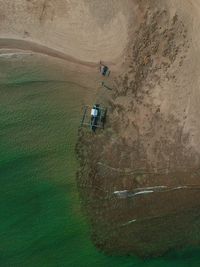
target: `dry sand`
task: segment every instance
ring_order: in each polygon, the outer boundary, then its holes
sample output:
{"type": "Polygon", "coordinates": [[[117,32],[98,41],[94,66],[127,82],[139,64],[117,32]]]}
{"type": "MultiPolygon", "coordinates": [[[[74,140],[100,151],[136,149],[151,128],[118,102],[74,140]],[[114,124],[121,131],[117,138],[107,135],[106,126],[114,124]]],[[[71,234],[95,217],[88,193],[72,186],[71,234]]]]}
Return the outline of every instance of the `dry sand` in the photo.
{"type": "Polygon", "coordinates": [[[122,55],[127,43],[128,37],[128,24],[130,13],[130,6],[132,1],[128,0],[123,1],[113,0],[105,1],[102,5],[102,2],[85,0],[81,1],[71,0],[22,0],[14,1],[10,0],[6,1],[0,0],[1,9],[0,13],[1,27],[0,31],[1,39],[12,39],[30,41],[50,48],[81,61],[97,63],[100,59],[108,61],[114,61],[122,55]]]}
{"type": "Polygon", "coordinates": [[[25,50],[44,54],[65,60],[69,70],[68,79],[86,86],[94,86],[98,89],[101,79],[98,72],[98,63],[101,59],[111,67],[112,75],[105,81],[113,85],[112,93],[107,94],[106,104],[110,106],[107,129],[94,136],[84,131],[80,137],[81,143],[78,147],[78,153],[81,159],[81,168],[78,178],[80,193],[85,202],[85,207],[93,228],[93,238],[96,245],[104,251],[127,253],[136,252],[141,255],[155,255],[163,253],[172,248],[192,243],[200,243],[197,212],[200,204],[199,188],[200,168],[200,108],[200,80],[199,76],[200,58],[200,0],[107,0],[103,1],[89,0],[78,1],[74,0],[26,0],[8,1],[0,0],[0,42],[1,54],[7,48],[11,53],[25,50]],[[141,188],[141,192],[145,192],[147,187],[164,186],[169,190],[137,195],[137,199],[133,197],[136,189],[141,188]],[[113,192],[127,190],[129,198],[118,198],[113,192]],[[90,161],[85,160],[86,154],[90,161]],[[190,230],[185,233],[185,228],[190,230]]]}
{"type": "Polygon", "coordinates": [[[84,86],[89,86],[95,89],[99,87],[100,82],[98,70],[100,60],[108,63],[112,68],[112,73],[119,69],[123,62],[129,34],[129,22],[133,11],[137,9],[133,4],[131,0],[119,1],[121,0],[110,0],[105,2],[85,0],[81,1],[71,0],[19,0],[15,1],[9,0],[8,1],[0,0],[0,49],[10,49],[10,52],[24,50],[44,54],[65,60],[70,73],[67,77],[68,81],[79,83],[84,86]]]}

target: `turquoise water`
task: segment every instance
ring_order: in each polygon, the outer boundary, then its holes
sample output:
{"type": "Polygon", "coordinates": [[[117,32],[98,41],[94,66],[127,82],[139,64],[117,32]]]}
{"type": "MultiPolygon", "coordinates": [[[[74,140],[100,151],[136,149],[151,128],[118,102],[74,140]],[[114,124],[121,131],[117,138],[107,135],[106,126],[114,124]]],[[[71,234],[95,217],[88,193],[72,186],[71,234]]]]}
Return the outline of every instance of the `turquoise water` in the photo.
{"type": "Polygon", "coordinates": [[[85,94],[84,89],[68,82],[58,81],[63,79],[60,75],[59,66],[53,68],[54,74],[49,74],[51,70],[46,70],[48,64],[32,59],[35,63],[31,65],[18,66],[11,61],[1,61],[2,73],[7,74],[1,76],[3,82],[8,81],[12,83],[0,85],[0,216],[1,220],[0,227],[0,267],[25,267],[66,266],[89,267],[98,266],[129,267],[136,266],[147,267],[200,266],[200,256],[198,251],[193,249],[177,253],[173,252],[166,257],[152,260],[142,261],[133,257],[107,256],[97,251],[90,241],[89,226],[82,215],[76,187],[75,174],[77,167],[74,151],[80,118],[80,112],[85,94]]]}

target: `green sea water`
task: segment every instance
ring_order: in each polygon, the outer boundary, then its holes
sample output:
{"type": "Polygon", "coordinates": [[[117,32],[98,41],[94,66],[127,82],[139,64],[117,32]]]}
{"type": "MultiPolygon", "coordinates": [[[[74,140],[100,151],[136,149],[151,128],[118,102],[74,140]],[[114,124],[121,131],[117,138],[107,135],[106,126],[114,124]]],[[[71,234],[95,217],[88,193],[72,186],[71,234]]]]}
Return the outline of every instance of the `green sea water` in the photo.
{"type": "Polygon", "coordinates": [[[61,65],[51,66],[45,62],[46,58],[40,59],[35,57],[27,59],[27,62],[19,64],[18,59],[0,59],[0,72],[1,76],[0,93],[0,267],[7,267],[58,267],[91,267],[95,266],[122,267],[173,267],[200,266],[200,258],[199,251],[194,249],[179,252],[173,252],[162,258],[144,261],[133,257],[107,256],[96,250],[90,239],[90,228],[81,212],[80,203],[77,191],[75,175],[77,168],[77,162],[75,157],[74,148],[77,138],[77,130],[80,122],[81,108],[86,93],[85,89],[64,80],[64,74],[61,75],[61,65]]]}

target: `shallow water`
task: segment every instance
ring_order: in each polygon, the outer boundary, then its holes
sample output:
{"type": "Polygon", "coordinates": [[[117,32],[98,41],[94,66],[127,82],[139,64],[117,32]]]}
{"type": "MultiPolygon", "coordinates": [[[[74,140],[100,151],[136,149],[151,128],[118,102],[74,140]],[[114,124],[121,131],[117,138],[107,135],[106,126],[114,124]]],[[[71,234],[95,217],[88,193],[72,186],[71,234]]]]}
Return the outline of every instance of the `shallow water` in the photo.
{"type": "Polygon", "coordinates": [[[184,252],[172,253],[166,257],[154,260],[142,261],[133,257],[107,256],[97,251],[90,241],[89,226],[82,215],[76,187],[75,174],[77,167],[74,151],[80,119],[80,112],[85,96],[85,92],[83,88],[64,81],[64,75],[60,71],[62,64],[50,65],[44,59],[40,60],[37,56],[32,55],[22,62],[17,59],[0,59],[1,76],[0,95],[0,215],[1,219],[0,228],[0,266],[5,267],[42,266],[73,266],[77,267],[108,266],[139,266],[143,267],[170,266],[200,266],[200,260],[199,251],[190,249],[184,252]]]}

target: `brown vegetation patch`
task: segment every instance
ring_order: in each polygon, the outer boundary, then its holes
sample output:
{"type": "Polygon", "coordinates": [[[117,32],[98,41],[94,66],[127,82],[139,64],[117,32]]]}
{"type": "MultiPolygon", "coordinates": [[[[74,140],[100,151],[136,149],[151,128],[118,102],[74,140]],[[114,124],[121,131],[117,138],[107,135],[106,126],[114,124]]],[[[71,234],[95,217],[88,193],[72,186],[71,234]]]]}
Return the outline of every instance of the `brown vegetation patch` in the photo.
{"type": "Polygon", "coordinates": [[[183,132],[183,124],[172,114],[163,114],[160,105],[155,105],[153,98],[154,88],[164,79],[173,79],[171,70],[177,66],[181,66],[188,50],[187,32],[184,25],[177,15],[171,18],[166,10],[153,12],[149,10],[145,13],[144,20],[139,26],[136,32],[135,40],[131,45],[129,60],[130,64],[129,71],[116,79],[112,97],[107,100],[110,106],[108,123],[105,130],[94,134],[81,130],[79,134],[79,141],[76,148],[80,164],[80,169],[77,175],[77,182],[83,206],[92,226],[92,238],[97,247],[108,253],[120,253],[125,254],[136,253],[143,256],[159,255],[175,247],[180,247],[189,243],[195,244],[199,242],[200,238],[199,232],[196,226],[199,216],[198,208],[200,204],[199,188],[199,156],[189,145],[189,134],[183,132]],[[145,191],[150,188],[159,186],[159,190],[142,194],[134,194],[145,191]],[[186,233],[185,230],[190,226],[190,231],[186,233]]]}

